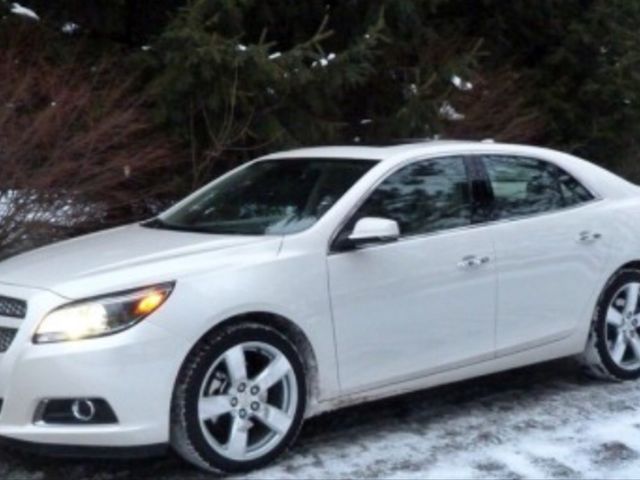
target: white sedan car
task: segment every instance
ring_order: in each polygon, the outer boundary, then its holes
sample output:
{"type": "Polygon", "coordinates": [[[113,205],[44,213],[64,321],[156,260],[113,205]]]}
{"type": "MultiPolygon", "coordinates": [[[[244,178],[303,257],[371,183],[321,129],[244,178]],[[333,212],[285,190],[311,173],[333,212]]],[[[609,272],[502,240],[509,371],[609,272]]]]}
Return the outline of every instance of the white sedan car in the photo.
{"type": "Polygon", "coordinates": [[[589,373],[616,381],[640,377],[640,188],[600,168],[570,155],[535,147],[473,142],[434,142],[386,147],[332,147],[295,150],[263,157],[228,173],[150,221],[90,235],[23,254],[0,263],[0,435],[6,440],[59,453],[144,454],[171,446],[191,463],[210,471],[242,472],[268,463],[293,442],[304,418],[348,405],[578,353],[589,373]]]}

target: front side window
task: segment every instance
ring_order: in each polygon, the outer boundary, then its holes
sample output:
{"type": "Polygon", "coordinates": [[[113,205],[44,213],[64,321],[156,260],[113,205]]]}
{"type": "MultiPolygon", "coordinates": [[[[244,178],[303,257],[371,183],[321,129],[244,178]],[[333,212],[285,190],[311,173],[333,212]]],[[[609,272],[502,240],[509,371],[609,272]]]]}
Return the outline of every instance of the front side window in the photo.
{"type": "Polygon", "coordinates": [[[380,217],[395,220],[399,224],[401,236],[417,235],[470,225],[472,212],[469,184],[463,157],[451,157],[424,161],[407,166],[392,174],[378,186],[358,210],[344,231],[350,231],[359,219],[365,217],[380,217]]]}
{"type": "Polygon", "coordinates": [[[591,193],[575,179],[562,169],[548,162],[528,158],[500,156],[486,156],[481,158],[488,175],[493,194],[493,207],[491,211],[491,218],[495,220],[532,215],[556,210],[579,204],[593,199],[591,193]]]}
{"type": "Polygon", "coordinates": [[[223,234],[274,235],[295,233],[310,227],[322,217],[348,189],[370,169],[376,162],[372,160],[348,159],[305,159],[283,159],[259,161],[237,171],[211,185],[185,205],[148,223],[150,227],[223,234]]]}

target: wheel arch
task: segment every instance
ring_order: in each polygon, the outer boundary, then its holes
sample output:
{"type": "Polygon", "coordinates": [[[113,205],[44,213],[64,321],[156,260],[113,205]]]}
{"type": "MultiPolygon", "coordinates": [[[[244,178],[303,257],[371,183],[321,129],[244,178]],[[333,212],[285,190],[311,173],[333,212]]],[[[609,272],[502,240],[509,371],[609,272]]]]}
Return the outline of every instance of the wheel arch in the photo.
{"type": "Polygon", "coordinates": [[[603,320],[603,311],[606,318],[606,312],[609,305],[603,302],[608,291],[621,275],[632,273],[640,274],[640,260],[630,260],[617,268],[608,276],[604,285],[599,293],[593,316],[590,324],[586,346],[583,352],[578,358],[582,364],[585,371],[589,376],[605,380],[621,381],[638,378],[638,374],[632,375],[625,372],[621,373],[620,367],[609,357],[605,357],[603,340],[602,327],[597,327],[603,320]]]}
{"type": "Polygon", "coordinates": [[[600,290],[597,292],[596,307],[600,301],[603,295],[607,288],[610,284],[616,277],[619,273],[625,270],[635,270],[640,271],[640,259],[636,259],[634,260],[630,260],[611,271],[607,276],[600,290]]]}
{"type": "Polygon", "coordinates": [[[640,271],[640,258],[635,260],[631,260],[621,265],[610,273],[606,278],[604,284],[600,290],[597,295],[596,304],[596,308],[601,300],[603,295],[607,289],[607,288],[615,279],[618,274],[625,270],[635,270],[640,271]]]}
{"type": "Polygon", "coordinates": [[[640,271],[640,259],[634,259],[626,262],[615,269],[609,274],[595,297],[595,302],[591,311],[591,315],[589,323],[589,327],[584,334],[584,343],[587,343],[595,318],[595,314],[609,285],[614,281],[618,274],[619,274],[625,270],[631,270],[631,269],[640,271]]]}
{"type": "Polygon", "coordinates": [[[636,259],[638,260],[633,260],[626,263],[615,270],[609,278],[608,281],[610,281],[612,277],[622,270],[630,269],[634,269],[640,271],[640,259],[636,259]]]}
{"type": "Polygon", "coordinates": [[[231,316],[218,323],[207,331],[196,341],[183,360],[180,371],[189,357],[198,344],[210,335],[233,326],[245,324],[250,324],[270,327],[286,337],[293,345],[300,356],[304,367],[307,393],[307,409],[319,396],[319,378],[317,358],[311,343],[305,333],[295,322],[281,315],[267,311],[250,311],[231,316]]]}
{"type": "MultiPolygon", "coordinates": [[[[580,328],[578,333],[577,342],[585,349],[591,337],[591,332],[595,321],[598,308],[606,291],[609,286],[622,271],[631,269],[640,271],[640,259],[629,260],[613,269],[608,271],[605,276],[603,275],[604,280],[600,279],[601,284],[594,293],[592,298],[586,306],[584,312],[585,316],[588,315],[588,324],[585,321],[584,328],[580,328]]],[[[607,266],[612,268],[615,264],[607,266]]]]}

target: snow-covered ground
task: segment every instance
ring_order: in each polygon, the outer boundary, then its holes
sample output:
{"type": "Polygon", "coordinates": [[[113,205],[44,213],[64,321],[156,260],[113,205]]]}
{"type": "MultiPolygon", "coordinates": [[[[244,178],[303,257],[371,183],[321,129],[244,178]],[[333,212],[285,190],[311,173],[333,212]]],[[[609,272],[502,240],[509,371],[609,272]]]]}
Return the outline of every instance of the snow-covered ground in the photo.
{"type": "MultiPolygon", "coordinates": [[[[640,478],[640,382],[613,384],[586,380],[576,373],[570,361],[560,361],[435,389],[341,411],[314,419],[307,423],[295,447],[275,465],[251,474],[250,478],[596,478],[640,478]]],[[[125,462],[109,462],[54,460],[3,452],[0,456],[0,479],[42,479],[51,478],[108,480],[149,478],[170,480],[211,478],[173,457],[125,462]]]]}

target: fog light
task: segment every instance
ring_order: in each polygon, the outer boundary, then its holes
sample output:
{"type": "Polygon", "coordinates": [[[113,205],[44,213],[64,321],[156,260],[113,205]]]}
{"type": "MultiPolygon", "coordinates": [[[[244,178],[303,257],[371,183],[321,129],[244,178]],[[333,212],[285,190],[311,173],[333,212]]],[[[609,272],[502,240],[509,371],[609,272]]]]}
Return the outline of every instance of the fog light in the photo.
{"type": "Polygon", "coordinates": [[[94,418],[96,411],[94,403],[91,400],[83,399],[73,401],[71,408],[72,413],[74,417],[80,421],[85,422],[89,422],[94,418]]]}
{"type": "Polygon", "coordinates": [[[49,399],[41,401],[36,410],[33,423],[46,424],[71,425],[82,425],[107,424],[118,423],[117,418],[112,408],[104,399],[96,398],[72,398],[68,399],[49,399]]]}

